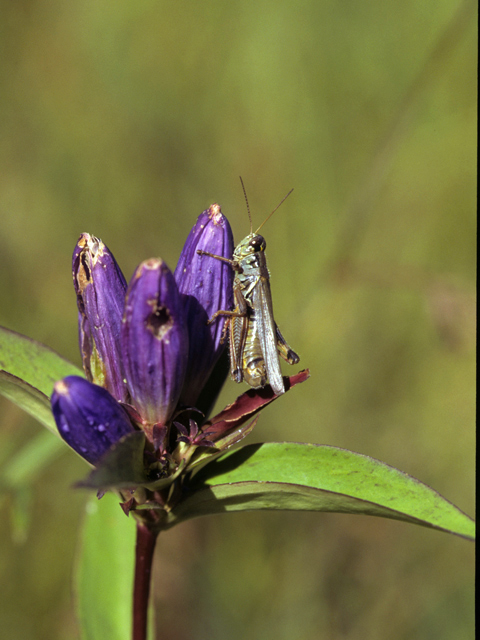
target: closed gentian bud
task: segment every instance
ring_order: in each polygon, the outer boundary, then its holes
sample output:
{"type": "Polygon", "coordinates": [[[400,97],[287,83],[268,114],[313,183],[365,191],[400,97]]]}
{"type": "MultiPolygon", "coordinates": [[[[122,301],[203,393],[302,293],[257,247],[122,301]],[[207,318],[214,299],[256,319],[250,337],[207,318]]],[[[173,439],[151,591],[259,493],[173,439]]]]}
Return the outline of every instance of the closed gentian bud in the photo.
{"type": "Polygon", "coordinates": [[[223,214],[218,204],[213,204],[199,216],[187,239],[179,259],[175,272],[175,277],[184,302],[190,338],[187,374],[181,397],[182,402],[189,406],[194,405],[203,387],[225,346],[221,341],[225,318],[219,316],[212,324],[207,325],[208,320],[217,310],[231,310],[233,306],[233,282],[234,272],[230,265],[220,260],[197,253],[202,250],[231,260],[234,246],[233,236],[229,222],[223,214]]]}
{"type": "Polygon", "coordinates": [[[125,411],[119,403],[103,388],[77,376],[68,376],[55,384],[51,400],[52,411],[60,434],[65,441],[79,454],[91,464],[96,464],[101,457],[117,442],[124,436],[135,431],[125,411]]]}
{"type": "Polygon", "coordinates": [[[177,404],[183,384],[186,370],[188,349],[188,334],[183,306],[174,277],[167,265],[161,259],[151,259],[144,262],[138,267],[129,284],[126,299],[122,330],[122,355],[126,378],[133,404],[143,419],[150,424],[165,424],[172,415],[177,404]]]}
{"type": "Polygon", "coordinates": [[[97,238],[85,233],[79,237],[73,256],[73,276],[79,314],[79,338],[84,370],[88,380],[106,388],[118,401],[127,402],[128,396],[121,360],[120,338],[126,288],[126,281],[114,257],[105,245],[97,238]]]}

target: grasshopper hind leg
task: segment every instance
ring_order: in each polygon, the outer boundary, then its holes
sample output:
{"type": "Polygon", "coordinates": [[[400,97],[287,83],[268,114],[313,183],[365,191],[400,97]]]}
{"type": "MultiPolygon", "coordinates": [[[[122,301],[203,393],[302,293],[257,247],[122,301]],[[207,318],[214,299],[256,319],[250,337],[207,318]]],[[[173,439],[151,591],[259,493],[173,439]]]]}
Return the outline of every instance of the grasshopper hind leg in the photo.
{"type": "Polygon", "coordinates": [[[290,347],[281,333],[279,327],[275,323],[277,342],[277,348],[280,355],[287,363],[292,364],[296,364],[300,361],[300,357],[290,347]]]}

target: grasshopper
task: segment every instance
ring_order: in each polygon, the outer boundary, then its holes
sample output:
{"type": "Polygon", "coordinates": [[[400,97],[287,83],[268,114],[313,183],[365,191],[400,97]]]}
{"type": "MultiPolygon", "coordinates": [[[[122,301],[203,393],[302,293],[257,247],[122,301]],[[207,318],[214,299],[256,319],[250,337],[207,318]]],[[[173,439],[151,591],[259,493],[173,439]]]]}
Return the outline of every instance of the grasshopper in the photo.
{"type": "Polygon", "coordinates": [[[300,358],[289,346],[275,322],[273,312],[269,273],[265,257],[266,240],[258,232],[293,190],[288,193],[254,233],[249,206],[243,182],[240,177],[245,197],[250,223],[250,232],[235,248],[232,260],[200,250],[197,253],[221,260],[229,264],[235,272],[233,288],[235,306],[234,310],[219,310],[208,320],[209,325],[219,316],[227,316],[224,332],[229,329],[229,341],[231,372],[232,379],[238,383],[244,381],[254,388],[264,387],[269,382],[275,394],[280,395],[286,391],[280,367],[279,354],[288,364],[297,364],[300,358]]]}

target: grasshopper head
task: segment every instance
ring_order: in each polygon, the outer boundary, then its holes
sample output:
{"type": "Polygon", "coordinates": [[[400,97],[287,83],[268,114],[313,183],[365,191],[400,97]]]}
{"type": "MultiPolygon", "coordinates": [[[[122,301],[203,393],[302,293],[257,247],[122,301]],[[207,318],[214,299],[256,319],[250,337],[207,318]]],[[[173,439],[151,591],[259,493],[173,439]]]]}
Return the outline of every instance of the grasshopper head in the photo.
{"type": "Polygon", "coordinates": [[[236,259],[240,259],[252,254],[265,251],[266,246],[266,242],[264,237],[258,234],[251,233],[240,242],[234,251],[234,255],[236,259]]]}

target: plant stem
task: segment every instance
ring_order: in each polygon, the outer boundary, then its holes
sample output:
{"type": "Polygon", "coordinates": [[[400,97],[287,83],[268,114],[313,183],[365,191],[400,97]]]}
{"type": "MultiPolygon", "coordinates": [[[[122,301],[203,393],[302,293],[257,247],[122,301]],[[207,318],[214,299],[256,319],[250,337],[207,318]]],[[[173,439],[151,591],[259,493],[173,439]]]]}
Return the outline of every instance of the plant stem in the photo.
{"type": "Polygon", "coordinates": [[[137,532],[135,556],[135,569],[134,582],[133,605],[133,619],[132,640],[146,640],[147,636],[147,625],[148,607],[151,578],[151,571],[156,539],[158,534],[150,528],[139,522],[137,524],[137,532]]]}

